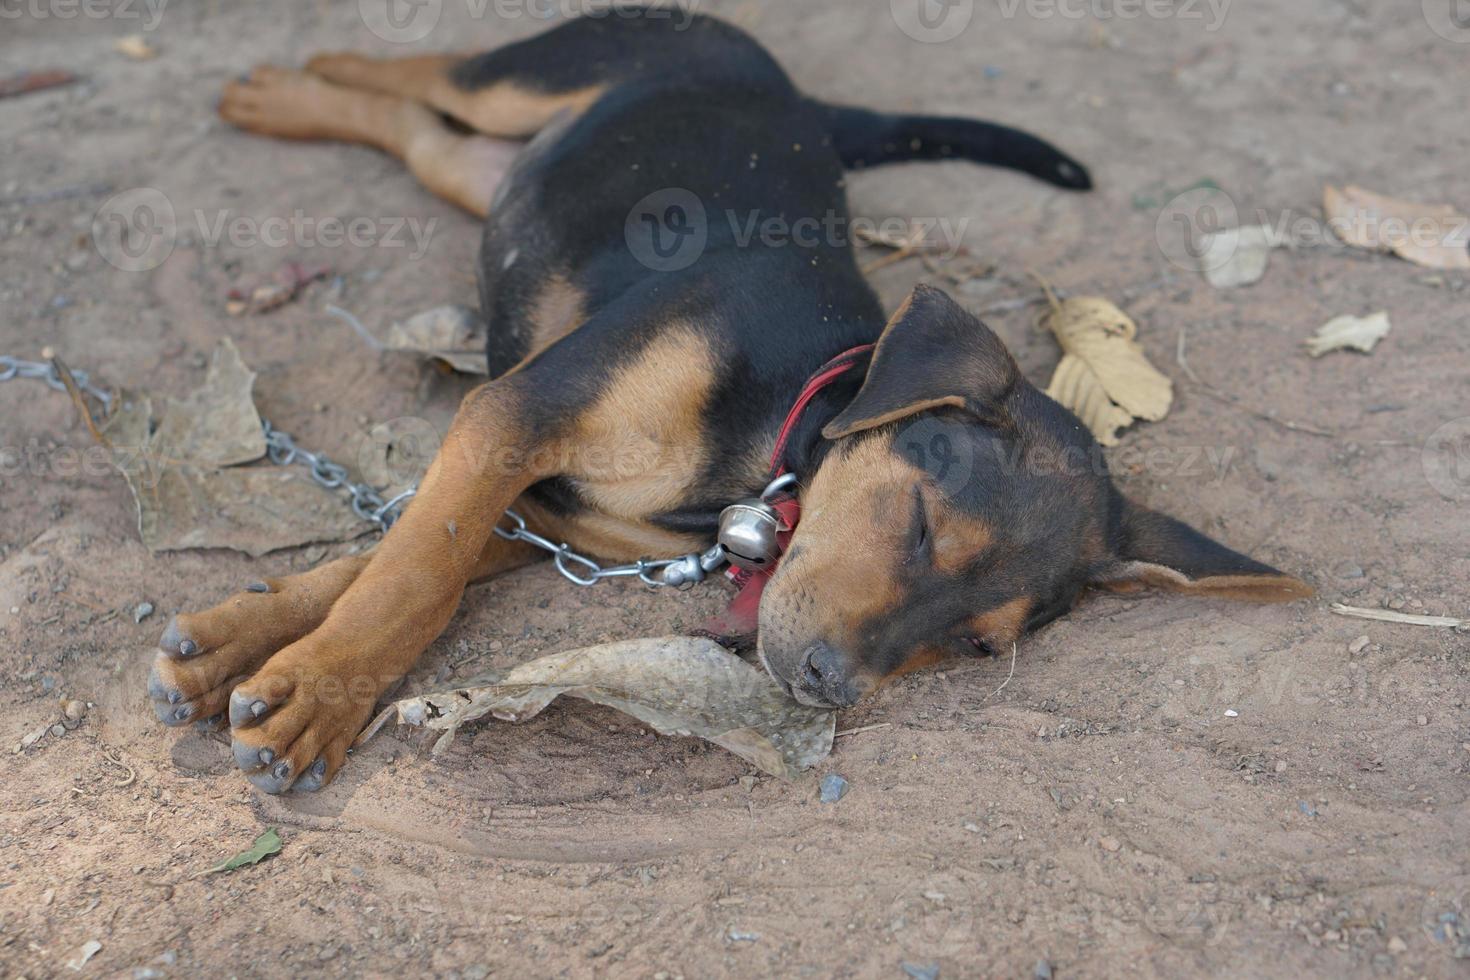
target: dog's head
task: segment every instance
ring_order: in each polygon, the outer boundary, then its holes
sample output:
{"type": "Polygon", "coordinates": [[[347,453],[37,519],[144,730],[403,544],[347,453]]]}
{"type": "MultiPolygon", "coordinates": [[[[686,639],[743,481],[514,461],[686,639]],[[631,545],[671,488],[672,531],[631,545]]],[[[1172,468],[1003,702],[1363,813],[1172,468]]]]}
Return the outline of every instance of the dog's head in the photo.
{"type": "Polygon", "coordinates": [[[1094,438],[1076,418],[1026,381],[998,337],[939,290],[921,286],[892,317],[877,346],[866,378],[856,397],[822,432],[832,444],[802,493],[802,517],[786,556],[765,591],[760,608],[759,650],[768,671],[804,703],[828,706],[852,705],[889,678],[951,656],[1006,652],[1020,636],[1068,611],[1088,586],[1124,589],[1147,587],[1260,601],[1286,601],[1312,595],[1306,584],[1230,550],[1176,520],[1129,502],[1113,487],[1094,438]]]}

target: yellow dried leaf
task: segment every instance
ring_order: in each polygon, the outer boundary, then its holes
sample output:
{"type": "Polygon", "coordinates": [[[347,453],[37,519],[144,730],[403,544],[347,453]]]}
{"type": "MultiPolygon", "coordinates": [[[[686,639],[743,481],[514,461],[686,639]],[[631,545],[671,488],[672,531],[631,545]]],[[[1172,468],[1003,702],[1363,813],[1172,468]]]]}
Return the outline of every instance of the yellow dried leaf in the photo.
{"type": "Polygon", "coordinates": [[[123,37],[114,42],[113,48],[120,53],[134,60],[149,60],[155,57],[157,52],[142,35],[135,34],[123,37]]]}
{"type": "Polygon", "coordinates": [[[1099,297],[1079,297],[1056,303],[1044,323],[1057,337],[1065,353],[1046,393],[1079,416],[1102,445],[1117,445],[1117,431],[1139,418],[1154,422],[1165,417],[1172,403],[1172,382],[1149,363],[1135,339],[1138,326],[1109,300],[1099,297]]]}
{"type": "Polygon", "coordinates": [[[1354,186],[1342,188],[1327,186],[1324,192],[1324,210],[1332,232],[1347,244],[1372,250],[1391,252],[1406,260],[1425,267],[1448,270],[1470,271],[1470,218],[1448,205],[1426,205],[1383,196],[1354,186]]]}
{"type": "Polygon", "coordinates": [[[1391,326],[1387,312],[1379,312],[1363,318],[1347,315],[1334,318],[1318,330],[1317,334],[1306,341],[1311,357],[1319,357],[1328,352],[1341,349],[1353,349],[1368,353],[1389,333],[1391,326]]]}

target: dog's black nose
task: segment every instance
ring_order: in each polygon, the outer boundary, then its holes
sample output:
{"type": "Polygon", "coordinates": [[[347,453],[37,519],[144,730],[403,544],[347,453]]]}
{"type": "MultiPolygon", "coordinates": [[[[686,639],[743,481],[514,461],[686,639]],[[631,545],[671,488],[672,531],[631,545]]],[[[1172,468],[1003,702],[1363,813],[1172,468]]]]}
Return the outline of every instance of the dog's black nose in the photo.
{"type": "Polygon", "coordinates": [[[851,682],[850,669],[843,654],[825,643],[817,642],[808,647],[802,657],[797,678],[797,698],[808,703],[837,707],[845,707],[857,703],[861,694],[851,682]]]}

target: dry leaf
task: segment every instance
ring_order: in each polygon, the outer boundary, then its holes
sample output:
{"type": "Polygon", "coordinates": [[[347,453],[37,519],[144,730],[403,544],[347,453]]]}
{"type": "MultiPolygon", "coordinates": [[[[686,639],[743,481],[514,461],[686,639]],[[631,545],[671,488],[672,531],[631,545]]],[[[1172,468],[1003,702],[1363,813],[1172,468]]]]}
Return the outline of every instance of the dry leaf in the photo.
{"type": "Polygon", "coordinates": [[[1347,244],[1367,249],[1391,252],[1413,263],[1436,269],[1470,271],[1470,218],[1448,205],[1426,205],[1383,196],[1354,186],[1342,188],[1327,186],[1324,193],[1324,210],[1332,231],[1347,244]]]}
{"type": "Polygon", "coordinates": [[[82,945],[76,957],[67,961],[67,965],[69,969],[80,972],[87,964],[103,947],[101,941],[91,940],[82,945]]]}
{"type": "Polygon", "coordinates": [[[1379,312],[1363,318],[1347,315],[1334,318],[1318,330],[1315,336],[1306,341],[1309,354],[1313,357],[1319,357],[1328,352],[1341,349],[1355,349],[1366,353],[1372,351],[1378,342],[1389,333],[1391,326],[1386,312],[1379,312]]]}
{"type": "Polygon", "coordinates": [[[1263,278],[1269,262],[1270,253],[1277,244],[1271,229],[1264,226],[1245,226],[1207,235],[1203,238],[1204,252],[1200,259],[1200,264],[1208,282],[1218,290],[1253,284],[1263,278]]]}
{"type": "Polygon", "coordinates": [[[487,332],[484,322],[477,311],[462,306],[446,305],[417,314],[390,327],[386,349],[419,354],[448,364],[453,370],[467,374],[484,375],[488,373],[488,364],[486,356],[487,332]]]}
{"type": "Polygon", "coordinates": [[[137,504],[140,539],[153,551],[224,546],[256,556],[275,550],[316,542],[345,540],[367,529],[338,496],[320,487],[299,468],[237,466],[263,457],[266,448],[260,419],[250,394],[255,375],[246,368],[233,344],[226,338],[215,351],[205,383],[183,400],[171,400],[157,420],[149,396],[133,392],[119,393],[116,410],[103,429],[114,450],[113,461],[127,481],[137,504]]]}
{"type": "Polygon", "coordinates": [[[114,42],[113,49],[134,60],[149,60],[155,57],[157,52],[142,35],[135,34],[126,36],[114,42]]]}
{"type": "Polygon", "coordinates": [[[519,665],[497,680],[395,702],[359,738],[364,741],[394,714],[399,723],[445,732],[434,745],[435,755],[446,749],[458,727],[487,715],[510,721],[527,721],[562,694],[609,706],[635,717],[665,735],[698,736],[723,747],[769,773],[787,779],[829,755],[835,730],[835,712],[803,706],[785,695],[762,669],[751,665],[708,639],[675,636],[619,642],[547,656],[519,665]]]}
{"type": "Polygon", "coordinates": [[[1103,446],[1117,445],[1117,431],[1137,419],[1156,421],[1165,417],[1172,402],[1172,382],[1149,363],[1136,341],[1137,325],[1105,297],[1084,297],[1055,302],[1044,323],[1057,337],[1065,353],[1046,393],[1079,416],[1103,446]]]}

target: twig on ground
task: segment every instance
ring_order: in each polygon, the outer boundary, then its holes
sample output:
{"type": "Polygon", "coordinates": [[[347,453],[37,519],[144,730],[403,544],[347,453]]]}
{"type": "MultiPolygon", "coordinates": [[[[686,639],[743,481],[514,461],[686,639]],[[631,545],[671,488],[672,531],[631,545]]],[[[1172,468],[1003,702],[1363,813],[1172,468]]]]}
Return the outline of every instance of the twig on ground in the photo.
{"type": "Polygon", "coordinates": [[[1340,616],[1401,624],[1453,629],[1470,628],[1470,620],[1445,617],[1407,614],[1394,611],[1350,606],[1334,602],[1329,607],[1330,611],[1340,616]]]}
{"type": "Polygon", "coordinates": [[[885,722],[860,727],[852,729],[836,732],[833,737],[836,738],[860,734],[890,727],[893,723],[885,722]]]}
{"type": "Polygon", "coordinates": [[[371,333],[354,314],[338,306],[329,304],[325,308],[325,312],[347,323],[374,351],[381,352],[385,349],[384,344],[371,333]]]}
{"type": "Polygon", "coordinates": [[[81,391],[70,371],[60,357],[53,356],[49,360],[67,391],[94,441],[108,449],[113,448],[109,439],[99,430],[81,391]]]}
{"type": "Polygon", "coordinates": [[[1320,437],[1336,439],[1340,438],[1338,433],[1317,428],[1289,420],[1284,420],[1242,405],[1236,398],[1202,380],[1188,364],[1185,355],[1187,327],[1181,329],[1176,350],[1176,362],[1192,382],[1196,384],[1202,392],[1226,405],[1259,419],[1288,430],[1320,437]]]}
{"type": "Polygon", "coordinates": [[[1017,644],[1013,642],[1013,646],[1012,655],[1009,672],[1006,678],[993,693],[985,699],[987,701],[999,695],[1011,681],[1014,676],[1016,664],[1018,648],[1017,644]]]}

